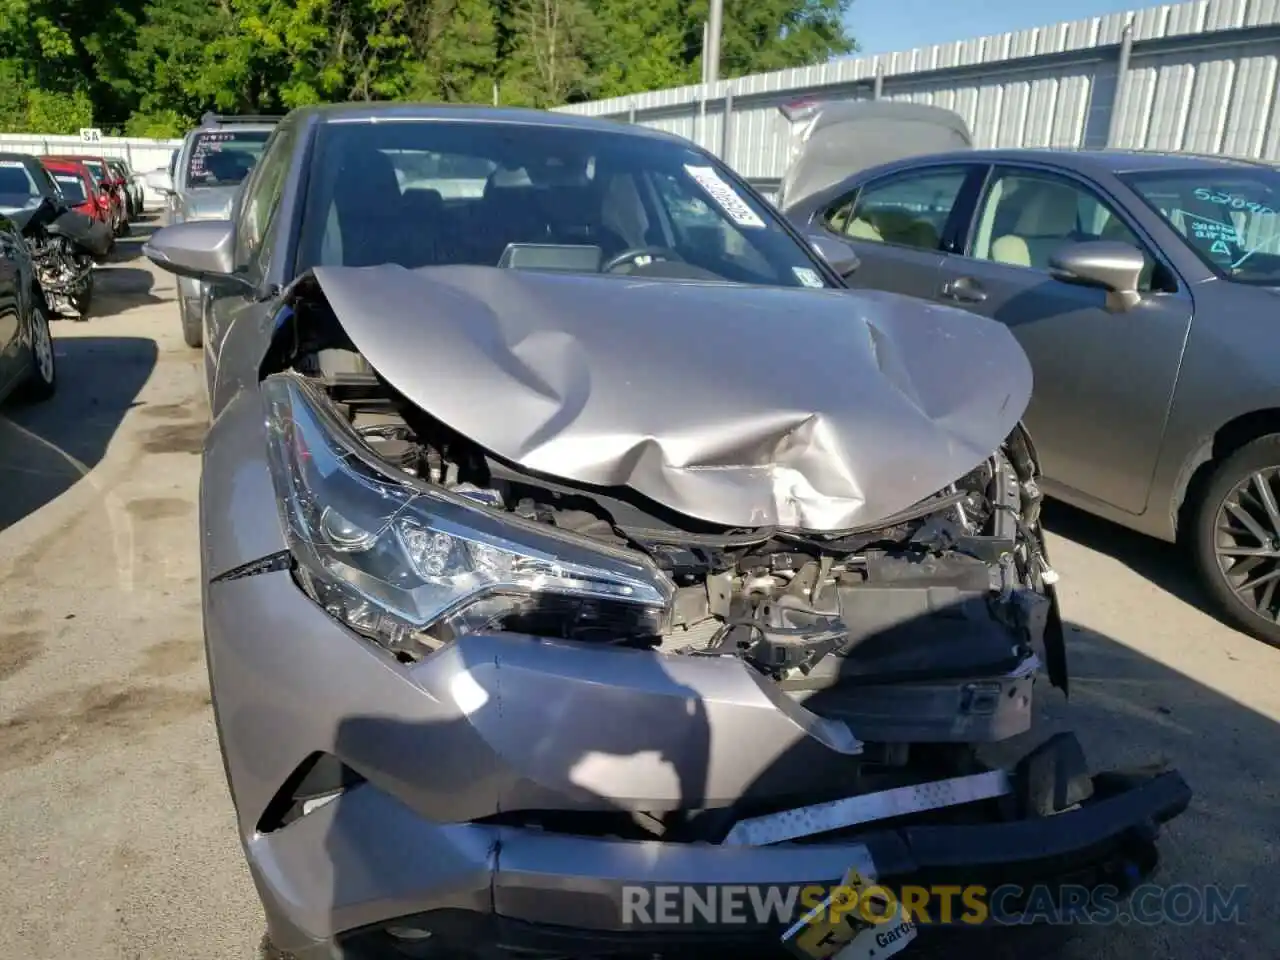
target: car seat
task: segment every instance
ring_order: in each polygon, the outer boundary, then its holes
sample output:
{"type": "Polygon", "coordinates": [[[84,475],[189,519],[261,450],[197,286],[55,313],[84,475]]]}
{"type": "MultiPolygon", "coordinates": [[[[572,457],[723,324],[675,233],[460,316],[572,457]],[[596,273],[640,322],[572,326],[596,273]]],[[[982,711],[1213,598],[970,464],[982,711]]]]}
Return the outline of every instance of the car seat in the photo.
{"type": "Polygon", "coordinates": [[[851,238],[883,243],[884,239],[879,230],[870,222],[855,215],[844,230],[845,234],[851,238]]]}
{"type": "Polygon", "coordinates": [[[1046,269],[1054,252],[1076,237],[1079,197],[1075,190],[1067,186],[1046,181],[1027,180],[1011,199],[1016,205],[1017,215],[1011,232],[999,237],[991,244],[990,259],[1000,263],[1046,269]]]}

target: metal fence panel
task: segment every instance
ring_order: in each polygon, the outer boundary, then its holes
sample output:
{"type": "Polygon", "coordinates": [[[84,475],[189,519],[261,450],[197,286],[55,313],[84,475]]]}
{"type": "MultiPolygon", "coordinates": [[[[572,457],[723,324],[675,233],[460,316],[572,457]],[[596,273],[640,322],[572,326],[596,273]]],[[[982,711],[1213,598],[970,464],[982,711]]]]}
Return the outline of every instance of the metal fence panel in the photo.
{"type": "Polygon", "coordinates": [[[1280,127],[1276,92],[1280,71],[1280,0],[1193,0],[1011,33],[738,78],[709,85],[695,85],[563,107],[566,112],[625,120],[677,133],[716,153],[751,180],[780,178],[786,163],[786,128],[777,106],[799,96],[854,100],[877,95],[951,108],[965,117],[979,146],[1113,147],[1194,151],[1280,160],[1280,127]]]}

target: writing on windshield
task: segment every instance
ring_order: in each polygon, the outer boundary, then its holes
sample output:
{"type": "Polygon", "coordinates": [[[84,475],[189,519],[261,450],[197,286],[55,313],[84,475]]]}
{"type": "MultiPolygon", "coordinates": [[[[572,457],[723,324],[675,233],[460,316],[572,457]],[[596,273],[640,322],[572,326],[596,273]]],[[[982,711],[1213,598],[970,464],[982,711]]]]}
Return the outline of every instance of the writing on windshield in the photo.
{"type": "Polygon", "coordinates": [[[268,134],[266,131],[210,131],[198,134],[192,146],[187,166],[187,183],[192,186],[234,185],[240,183],[249,173],[263,151],[268,134]]]}
{"type": "Polygon", "coordinates": [[[1268,168],[1246,169],[1225,167],[1220,178],[1212,175],[1216,170],[1130,174],[1126,178],[1148,204],[1158,212],[1200,258],[1223,278],[1239,282],[1271,284],[1280,280],[1280,175],[1268,168]]]}

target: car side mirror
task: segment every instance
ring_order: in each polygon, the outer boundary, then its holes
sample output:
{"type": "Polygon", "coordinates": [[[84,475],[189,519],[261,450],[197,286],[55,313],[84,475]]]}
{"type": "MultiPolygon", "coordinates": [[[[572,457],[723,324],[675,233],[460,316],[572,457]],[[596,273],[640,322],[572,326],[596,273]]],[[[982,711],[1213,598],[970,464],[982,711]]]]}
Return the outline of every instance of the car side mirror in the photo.
{"type": "Polygon", "coordinates": [[[842,277],[847,277],[856,271],[860,265],[860,260],[850,245],[840,240],[820,233],[813,233],[808,236],[809,243],[818,254],[842,277]]]}
{"type": "Polygon", "coordinates": [[[169,195],[173,193],[173,186],[172,179],[167,170],[163,169],[159,169],[148,172],[143,178],[145,186],[162,195],[169,195]]]}
{"type": "Polygon", "coordinates": [[[234,273],[234,228],[231,220],[205,220],[186,222],[162,228],[154,233],[142,248],[143,254],[157,266],[176,275],[204,281],[234,281],[247,284],[242,278],[234,273]]]}
{"type": "Polygon", "coordinates": [[[1140,276],[1146,265],[1144,254],[1129,243],[1111,241],[1087,241],[1065,245],[1050,258],[1050,275],[1060,282],[1102,289],[1107,292],[1107,307],[1114,312],[1123,312],[1133,308],[1142,300],[1139,291],[1140,276]]]}

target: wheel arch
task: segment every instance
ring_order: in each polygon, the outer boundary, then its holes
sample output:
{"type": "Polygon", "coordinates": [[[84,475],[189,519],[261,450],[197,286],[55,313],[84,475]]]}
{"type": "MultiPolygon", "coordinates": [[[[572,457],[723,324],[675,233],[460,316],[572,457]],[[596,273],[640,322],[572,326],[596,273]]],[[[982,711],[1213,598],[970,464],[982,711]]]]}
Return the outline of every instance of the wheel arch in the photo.
{"type": "Polygon", "coordinates": [[[1193,508],[1198,492],[1204,489],[1215,466],[1236,451],[1255,440],[1271,434],[1280,434],[1280,407],[1270,407],[1242,414],[1227,422],[1200,444],[1187,460],[1180,474],[1171,506],[1172,521],[1177,538],[1181,540],[1190,526],[1187,511],[1193,508]]]}

